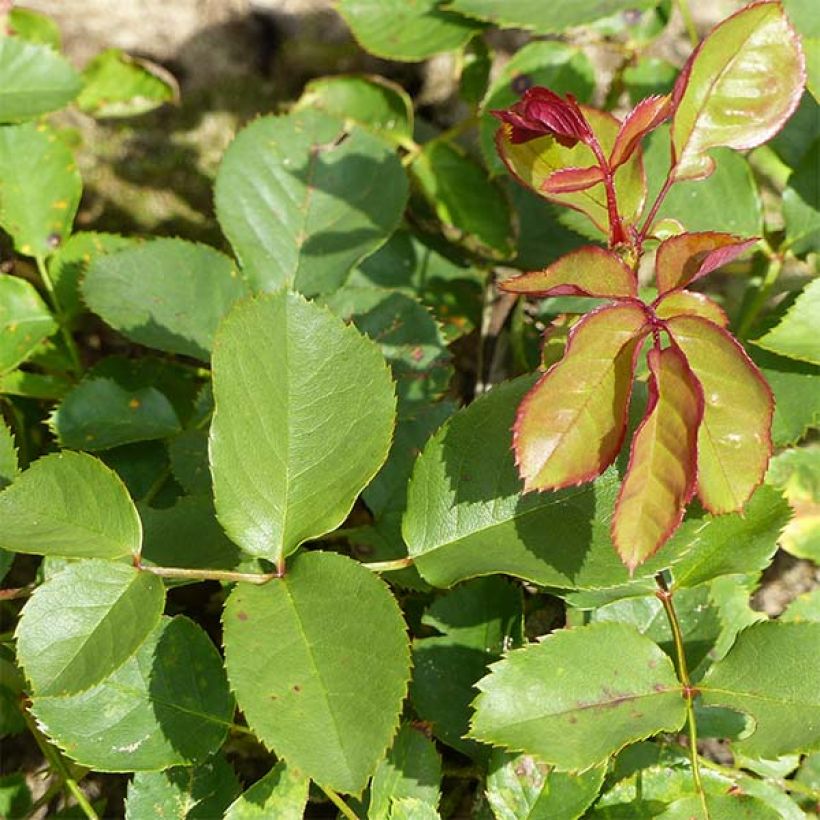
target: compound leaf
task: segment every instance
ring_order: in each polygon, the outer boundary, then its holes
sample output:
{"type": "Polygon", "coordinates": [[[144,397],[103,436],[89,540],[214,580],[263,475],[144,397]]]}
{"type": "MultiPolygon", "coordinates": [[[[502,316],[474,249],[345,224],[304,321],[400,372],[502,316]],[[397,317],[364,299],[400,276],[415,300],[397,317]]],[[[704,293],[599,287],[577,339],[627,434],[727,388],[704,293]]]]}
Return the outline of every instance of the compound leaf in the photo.
{"type": "Polygon", "coordinates": [[[18,656],[35,694],[45,696],[75,694],[99,683],[130,658],[159,623],[165,602],[164,588],[161,579],[127,565],[99,560],[72,563],[38,587],[23,609],[16,632],[18,656]]]}
{"type": "Polygon", "coordinates": [[[0,494],[0,547],[13,551],[69,558],[96,558],[113,559],[138,553],[141,540],[141,525],[135,508],[121,479],[99,460],[86,454],[66,451],[45,456],[36,461],[0,494]]]}
{"type": "Polygon", "coordinates": [[[225,153],[217,175],[215,193],[216,214],[253,289],[271,291],[287,284],[308,295],[334,291],[343,281],[351,268],[379,247],[397,227],[407,199],[408,181],[400,162],[390,145],[362,128],[347,129],[344,121],[318,110],[306,109],[288,115],[262,117],[240,132],[225,153]]]}
{"type": "Polygon", "coordinates": [[[77,96],[82,84],[80,77],[70,63],[49,46],[42,44],[35,44],[18,37],[0,36],[0,121],[5,123],[35,118],[41,115],[61,108],[77,96]]]}
{"type": "Polygon", "coordinates": [[[397,727],[410,669],[406,628],[396,602],[385,583],[366,568],[345,556],[326,552],[307,552],[296,557],[285,576],[264,586],[238,585],[228,598],[223,617],[226,662],[233,689],[252,729],[277,755],[320,784],[347,792],[360,792],[384,754],[397,727]],[[279,640],[270,640],[267,626],[275,623],[279,640]]]}
{"type": "Polygon", "coordinates": [[[385,460],[390,444],[396,402],[388,368],[377,346],[329,312],[293,293],[282,292],[238,304],[223,322],[217,334],[213,360],[213,385],[216,408],[211,428],[210,451],[217,514],[228,535],[247,553],[279,562],[304,541],[334,529],[345,519],[361,489],[372,479],[385,460]]]}
{"type": "Polygon", "coordinates": [[[82,292],[88,307],[113,327],[135,342],[171,353],[178,353],[208,361],[216,327],[233,303],[250,293],[232,260],[212,248],[174,238],[157,239],[111,254],[100,255],[90,265],[82,285],[82,292]]]}
{"type": "Polygon", "coordinates": [[[677,105],[672,124],[672,145],[676,163],[675,178],[680,179],[696,179],[708,176],[715,167],[707,152],[710,148],[725,146],[737,149],[750,149],[765,142],[780,129],[798,105],[805,82],[804,60],[798,39],[779,2],[759,2],[747,6],[718,25],[693,53],[676,83],[674,98],[677,105]]]}
{"type": "Polygon", "coordinates": [[[636,351],[647,330],[646,317],[642,309],[633,303],[602,307],[588,315],[572,328],[564,357],[545,374],[523,400],[515,422],[513,441],[519,471],[524,481],[525,491],[557,489],[590,480],[602,472],[612,461],[620,450],[626,431],[627,415],[636,351]]]}
{"type": "Polygon", "coordinates": [[[702,391],[682,353],[673,346],[661,351],[654,349],[648,355],[650,373],[648,410],[644,419],[633,437],[628,467],[619,494],[612,526],[612,537],[619,554],[631,571],[661,547],[680,524],[686,507],[694,492],[697,466],[697,431],[703,415],[704,400],[702,391]]]}
{"type": "Polygon", "coordinates": [[[76,695],[55,697],[38,696],[33,699],[31,710],[42,730],[73,759],[81,764],[102,772],[156,771],[176,766],[191,766],[202,762],[219,748],[224,741],[235,709],[220,655],[205,632],[197,624],[182,616],[164,619],[133,656],[100,684],[76,695]]]}
{"type": "Polygon", "coordinates": [[[674,341],[679,345],[703,389],[705,403],[703,419],[698,436],[698,495],[707,509],[716,514],[740,510],[764,477],[772,447],[770,435],[774,405],[771,391],[759,371],[736,340],[723,329],[700,317],[694,316],[677,316],[667,321],[667,328],[674,341]]]}
{"type": "Polygon", "coordinates": [[[602,623],[552,633],[540,642],[511,652],[505,658],[491,667],[491,673],[478,684],[479,691],[470,736],[514,751],[523,751],[562,769],[585,769],[600,763],[625,745],[663,731],[678,731],[685,718],[685,705],[671,661],[654,643],[626,624],[602,623]]]}
{"type": "Polygon", "coordinates": [[[750,757],[773,758],[783,754],[816,749],[820,743],[820,693],[816,684],[820,671],[820,654],[813,650],[820,644],[820,622],[796,622],[786,623],[765,621],[753,625],[739,634],[729,653],[712,667],[699,685],[704,705],[723,706],[749,714],[755,721],[754,729],[749,736],[733,743],[738,751],[750,757]]]}
{"type": "Polygon", "coordinates": [[[617,254],[596,246],[585,246],[567,254],[543,270],[530,272],[504,281],[500,284],[500,288],[508,292],[540,297],[555,296],[586,296],[602,298],[637,297],[637,278],[617,254]]]}

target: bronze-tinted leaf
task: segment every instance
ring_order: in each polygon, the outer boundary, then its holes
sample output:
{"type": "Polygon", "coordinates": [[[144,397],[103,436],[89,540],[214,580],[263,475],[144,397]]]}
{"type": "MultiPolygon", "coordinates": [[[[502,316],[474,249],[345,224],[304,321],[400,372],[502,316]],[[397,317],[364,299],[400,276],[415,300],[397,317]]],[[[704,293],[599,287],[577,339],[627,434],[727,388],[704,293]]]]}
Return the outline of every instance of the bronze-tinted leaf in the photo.
{"type": "Polygon", "coordinates": [[[671,99],[670,95],[648,97],[640,102],[627,116],[622,123],[609,159],[610,169],[615,170],[631,157],[645,136],[669,117],[672,112],[671,99]]]}
{"type": "Polygon", "coordinates": [[[728,326],[729,320],[722,308],[714,300],[702,293],[685,290],[674,290],[659,298],[654,305],[655,315],[661,319],[666,319],[681,315],[692,315],[704,318],[723,328],[728,326]]]}

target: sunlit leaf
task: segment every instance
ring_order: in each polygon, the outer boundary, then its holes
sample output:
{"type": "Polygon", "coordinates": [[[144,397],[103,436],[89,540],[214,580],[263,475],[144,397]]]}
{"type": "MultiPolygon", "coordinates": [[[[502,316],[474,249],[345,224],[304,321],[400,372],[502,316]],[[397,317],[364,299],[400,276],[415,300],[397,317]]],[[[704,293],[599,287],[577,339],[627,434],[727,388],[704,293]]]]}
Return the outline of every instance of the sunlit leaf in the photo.
{"type": "Polygon", "coordinates": [[[744,239],[728,234],[713,232],[685,233],[668,238],[661,243],[657,250],[655,266],[658,290],[660,294],[665,294],[677,288],[683,288],[695,281],[728,263],[756,244],[758,238],[744,239]]]}
{"type": "Polygon", "coordinates": [[[481,681],[470,735],[482,741],[531,754],[561,769],[584,769],[600,763],[626,744],[665,731],[677,731],[685,719],[685,705],[671,660],[651,641],[629,626],[617,623],[601,623],[552,633],[540,642],[513,651],[491,667],[491,673],[481,681]]]}
{"type": "Polygon", "coordinates": [[[599,166],[592,166],[587,168],[566,168],[555,171],[545,180],[542,186],[542,191],[549,194],[571,193],[584,190],[603,181],[604,175],[599,166]]]}
{"type": "Polygon", "coordinates": [[[651,350],[648,357],[650,371],[649,400],[646,417],[633,437],[629,463],[620,492],[612,525],[613,542],[626,565],[632,570],[661,547],[681,522],[685,508],[695,490],[698,427],[702,419],[704,402],[700,386],[679,350],[671,346],[662,351],[651,350]]]}
{"type": "Polygon", "coordinates": [[[820,335],[817,331],[817,320],[820,313],[820,278],[809,283],[777,325],[762,337],[756,340],[755,344],[780,355],[820,365],[820,335]]]}
{"type": "Polygon", "coordinates": [[[515,424],[513,439],[517,462],[526,490],[555,489],[587,481],[601,473],[617,455],[624,439],[635,355],[647,329],[645,312],[633,304],[600,307],[572,328],[564,358],[543,376],[522,402],[515,424]]]}
{"type": "Polygon", "coordinates": [[[706,295],[695,291],[681,290],[673,290],[659,299],[654,308],[656,316],[661,319],[666,319],[681,315],[691,315],[701,317],[723,328],[728,326],[729,320],[722,308],[712,299],[706,295]]]}
{"type": "Polygon", "coordinates": [[[308,798],[309,780],[299,772],[280,761],[265,775],[230,805],[224,815],[225,820],[266,820],[274,817],[280,820],[303,820],[305,810],[308,798]]]}
{"type": "Polygon", "coordinates": [[[678,316],[667,321],[667,327],[673,339],[681,348],[703,389],[705,404],[703,419],[698,436],[698,495],[707,509],[715,514],[740,510],[763,478],[772,449],[770,432],[774,407],[771,391],[759,371],[736,340],[725,331],[707,320],[694,316],[678,316]]]}
{"type": "Polygon", "coordinates": [[[14,276],[2,275],[0,279],[0,373],[8,372],[27,359],[40,347],[42,342],[57,330],[57,325],[51,313],[34,287],[26,280],[14,276]]]}
{"type": "Polygon", "coordinates": [[[693,53],[677,81],[674,96],[677,105],[672,125],[672,142],[676,163],[676,179],[695,179],[709,176],[715,164],[706,151],[720,145],[744,150],[762,144],[780,129],[798,105],[805,81],[804,60],[798,39],[779,2],[759,2],[747,6],[718,25],[693,53]]]}
{"type": "Polygon", "coordinates": [[[610,169],[615,170],[627,161],[632,155],[644,137],[653,130],[671,114],[671,98],[667,95],[661,96],[648,97],[640,102],[627,116],[622,123],[609,158],[610,169]]]}

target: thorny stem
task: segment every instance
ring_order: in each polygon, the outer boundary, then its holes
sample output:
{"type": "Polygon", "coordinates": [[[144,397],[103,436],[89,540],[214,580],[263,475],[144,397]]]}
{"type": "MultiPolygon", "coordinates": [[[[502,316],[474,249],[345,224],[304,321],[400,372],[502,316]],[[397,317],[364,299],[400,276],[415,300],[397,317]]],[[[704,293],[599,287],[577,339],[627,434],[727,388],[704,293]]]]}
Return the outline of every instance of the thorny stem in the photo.
{"type": "Polygon", "coordinates": [[[677,670],[679,679],[683,687],[683,695],[686,701],[686,709],[693,780],[695,788],[701,802],[705,818],[710,817],[702,781],[700,769],[700,760],[697,748],[697,728],[694,710],[694,699],[698,693],[697,689],[692,686],[685,655],[682,632],[673,601],[673,591],[669,589],[663,573],[659,572],[655,577],[658,588],[655,593],[662,603],[672,632],[675,649],[677,670]]]}
{"type": "Polygon", "coordinates": [[[76,374],[80,374],[83,370],[78,349],[68,326],[67,320],[58,300],[52,279],[44,260],[41,256],[37,256],[35,261],[42,282],[48,295],[52,307],[56,315],[58,323],[76,374]]]}
{"type": "Polygon", "coordinates": [[[350,820],[360,820],[349,806],[344,801],[338,793],[329,787],[319,785],[321,789],[342,814],[342,815],[350,820]]]}
{"type": "Polygon", "coordinates": [[[77,781],[72,776],[59,751],[50,745],[40,732],[33,718],[26,708],[21,708],[22,713],[28,728],[45,758],[73,796],[88,820],[100,820],[98,815],[80,788],[77,781]]]}

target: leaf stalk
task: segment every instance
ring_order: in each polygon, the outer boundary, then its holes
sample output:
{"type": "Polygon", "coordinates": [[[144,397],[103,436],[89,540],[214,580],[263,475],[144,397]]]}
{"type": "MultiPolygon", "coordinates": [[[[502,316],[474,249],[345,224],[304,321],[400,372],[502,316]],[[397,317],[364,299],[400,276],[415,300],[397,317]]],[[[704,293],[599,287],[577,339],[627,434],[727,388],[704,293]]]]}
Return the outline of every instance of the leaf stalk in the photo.
{"type": "Polygon", "coordinates": [[[79,375],[83,369],[78,349],[68,326],[68,321],[57,296],[53,281],[44,260],[40,255],[35,258],[38,271],[52,307],[56,315],[59,326],[76,374],[79,375]]]}
{"type": "Polygon", "coordinates": [[[358,816],[353,811],[344,801],[338,793],[329,787],[318,784],[320,788],[346,819],[351,820],[359,820],[358,816]]]}

